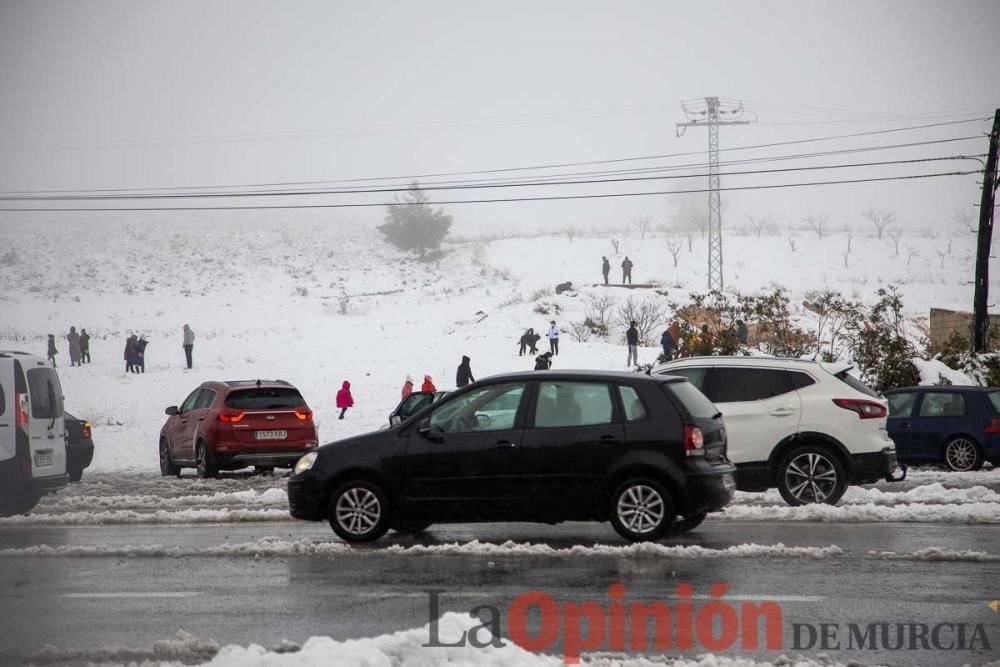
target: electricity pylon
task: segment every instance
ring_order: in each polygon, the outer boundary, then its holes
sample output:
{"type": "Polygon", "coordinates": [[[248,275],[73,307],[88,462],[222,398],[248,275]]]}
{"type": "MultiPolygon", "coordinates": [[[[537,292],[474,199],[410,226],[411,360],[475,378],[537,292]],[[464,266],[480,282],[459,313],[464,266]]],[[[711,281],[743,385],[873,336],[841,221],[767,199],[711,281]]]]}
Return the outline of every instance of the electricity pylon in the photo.
{"type": "Polygon", "coordinates": [[[676,124],[676,133],[678,137],[682,136],[688,127],[696,127],[707,126],[709,145],[709,202],[708,237],[708,290],[723,290],[723,269],[720,183],[719,179],[718,134],[720,125],[750,125],[750,120],[740,120],[745,112],[742,101],[727,99],[721,102],[719,97],[706,97],[702,100],[681,100],[682,109],[689,121],[676,124]],[[721,121],[720,116],[728,115],[732,120],[721,121]]]}

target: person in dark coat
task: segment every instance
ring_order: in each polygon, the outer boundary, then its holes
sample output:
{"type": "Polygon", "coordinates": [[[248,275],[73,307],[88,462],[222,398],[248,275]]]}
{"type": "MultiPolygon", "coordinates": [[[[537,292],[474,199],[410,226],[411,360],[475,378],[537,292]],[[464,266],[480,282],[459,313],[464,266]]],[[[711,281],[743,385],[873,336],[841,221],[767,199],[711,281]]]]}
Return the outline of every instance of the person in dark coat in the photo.
{"type": "Polygon", "coordinates": [[[602,259],[603,263],[602,268],[602,272],[605,286],[609,284],[609,275],[611,268],[610,263],[607,257],[603,255],[602,259]]]}
{"type": "Polygon", "coordinates": [[[664,356],[668,360],[673,359],[677,349],[677,344],[669,328],[666,328],[663,333],[660,340],[664,356]]]}
{"type": "Polygon", "coordinates": [[[622,269],[622,284],[625,285],[626,279],[631,286],[632,282],[632,273],[633,263],[627,255],[621,265],[622,269]]]}
{"type": "Polygon", "coordinates": [[[136,364],[136,348],[137,338],[134,334],[127,338],[124,353],[124,359],[126,363],[126,372],[137,373],[136,364]]]}
{"type": "Polygon", "coordinates": [[[748,341],[748,327],[742,319],[737,319],[735,325],[735,335],[739,343],[743,345],[746,345],[748,341]]]}
{"type": "Polygon", "coordinates": [[[638,355],[639,333],[637,326],[637,322],[633,320],[630,322],[630,326],[626,333],[626,339],[628,350],[627,366],[631,367],[633,364],[638,365],[638,355]]]}
{"type": "Polygon", "coordinates": [[[75,326],[71,326],[69,334],[66,337],[68,344],[68,348],[71,362],[71,366],[76,366],[81,365],[80,356],[80,336],[76,331],[75,326]]]}
{"type": "Polygon", "coordinates": [[[552,363],[552,352],[546,352],[536,357],[536,362],[533,370],[550,370],[552,363]]]}
{"type": "Polygon", "coordinates": [[[89,345],[90,337],[85,329],[81,329],[80,338],[80,343],[81,363],[90,363],[91,359],[90,356],[89,345]]]}
{"type": "Polygon", "coordinates": [[[47,344],[47,356],[48,360],[52,363],[53,367],[56,367],[56,356],[55,356],[58,352],[56,348],[55,342],[55,338],[53,334],[49,334],[47,344]]]}
{"type": "Polygon", "coordinates": [[[143,335],[136,340],[135,347],[135,362],[136,372],[144,373],[144,353],[148,342],[143,335]]]}
{"type": "Polygon", "coordinates": [[[529,346],[529,337],[533,331],[530,327],[521,336],[519,340],[519,356],[524,356],[529,346]]]}
{"type": "Polygon", "coordinates": [[[350,381],[345,380],[342,385],[336,396],[336,407],[341,410],[339,417],[339,419],[343,419],[348,408],[354,407],[354,403],[350,388],[350,381]]]}
{"type": "Polygon", "coordinates": [[[529,331],[529,335],[527,340],[530,354],[538,354],[537,345],[541,337],[540,335],[534,332],[532,327],[529,331]]]}
{"type": "Polygon", "coordinates": [[[456,387],[460,388],[466,386],[472,382],[475,382],[471,369],[469,356],[463,356],[461,363],[457,369],[456,378],[456,387]]]}

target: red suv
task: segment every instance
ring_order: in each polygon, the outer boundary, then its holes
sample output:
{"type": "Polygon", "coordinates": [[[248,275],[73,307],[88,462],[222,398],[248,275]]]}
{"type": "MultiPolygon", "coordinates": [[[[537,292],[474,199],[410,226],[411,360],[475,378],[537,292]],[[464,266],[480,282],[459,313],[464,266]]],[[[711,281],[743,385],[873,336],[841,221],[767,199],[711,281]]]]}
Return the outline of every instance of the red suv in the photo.
{"type": "Polygon", "coordinates": [[[199,478],[215,477],[219,470],[234,470],[253,465],[258,471],[268,472],[277,467],[291,468],[303,454],[317,447],[318,440],[312,412],[297,389],[286,381],[246,381],[205,382],[193,391],[180,406],[169,406],[165,411],[169,416],[161,431],[159,442],[160,469],[163,476],[179,476],[183,467],[196,467],[199,478]]]}

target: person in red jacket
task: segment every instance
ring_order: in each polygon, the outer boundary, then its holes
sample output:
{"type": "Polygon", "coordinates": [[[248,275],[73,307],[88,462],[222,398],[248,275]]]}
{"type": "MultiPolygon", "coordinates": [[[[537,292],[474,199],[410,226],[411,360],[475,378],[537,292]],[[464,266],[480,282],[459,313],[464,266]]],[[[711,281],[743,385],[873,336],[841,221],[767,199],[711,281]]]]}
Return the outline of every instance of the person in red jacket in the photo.
{"type": "Polygon", "coordinates": [[[414,385],[413,381],[410,375],[408,373],[401,391],[401,398],[404,399],[412,393],[414,385]]]}
{"type": "Polygon", "coordinates": [[[425,375],[423,383],[421,387],[421,391],[426,392],[435,392],[436,388],[432,381],[431,375],[425,375]]]}
{"type": "Polygon", "coordinates": [[[353,398],[350,389],[350,382],[345,380],[343,383],[341,390],[339,390],[336,396],[336,407],[342,410],[338,419],[344,419],[346,410],[354,405],[353,398]]]}

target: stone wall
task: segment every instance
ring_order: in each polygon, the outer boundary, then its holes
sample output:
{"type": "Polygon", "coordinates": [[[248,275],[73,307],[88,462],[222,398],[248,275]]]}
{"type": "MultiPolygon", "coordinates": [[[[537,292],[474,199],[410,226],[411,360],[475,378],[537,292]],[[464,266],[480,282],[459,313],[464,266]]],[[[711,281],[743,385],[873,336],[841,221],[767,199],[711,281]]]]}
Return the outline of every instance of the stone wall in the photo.
{"type": "MultiPolygon", "coordinates": [[[[936,347],[946,342],[953,332],[957,332],[971,341],[973,318],[973,314],[969,312],[958,311],[936,308],[931,308],[929,323],[929,336],[931,344],[936,347]]],[[[1000,315],[994,314],[989,316],[991,330],[1000,328],[1000,315]]],[[[998,341],[992,341],[992,346],[996,345],[998,341]]]]}

